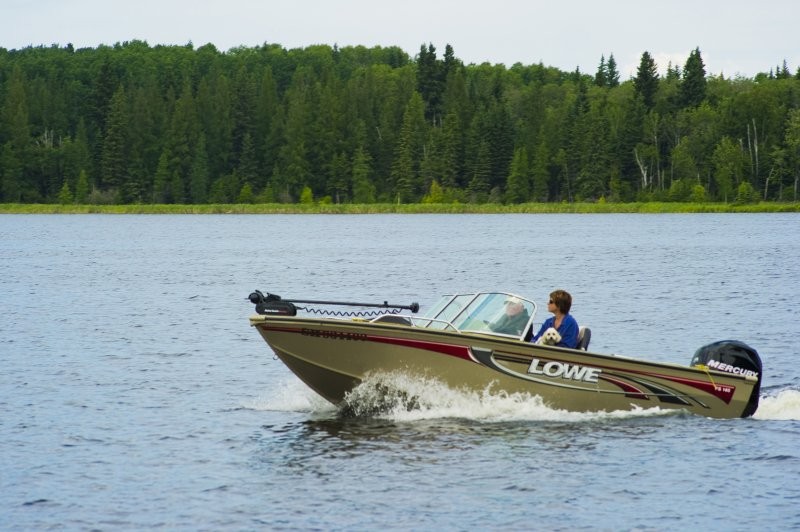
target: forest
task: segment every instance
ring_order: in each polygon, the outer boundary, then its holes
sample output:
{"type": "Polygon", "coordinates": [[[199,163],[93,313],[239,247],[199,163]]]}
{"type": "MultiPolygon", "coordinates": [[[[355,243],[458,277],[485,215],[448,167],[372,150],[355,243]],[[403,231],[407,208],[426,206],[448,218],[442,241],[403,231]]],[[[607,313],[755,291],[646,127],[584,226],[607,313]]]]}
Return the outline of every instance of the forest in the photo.
{"type": "Polygon", "coordinates": [[[752,78],[707,75],[699,47],[691,51],[684,65],[667,65],[664,75],[646,50],[634,76],[622,81],[613,54],[600,56],[596,73],[568,72],[542,64],[522,65],[462,64],[449,44],[441,55],[432,44],[422,45],[414,58],[398,47],[343,47],[319,45],[289,50],[275,43],[220,51],[214,45],[152,46],[140,40],[88,48],[54,45],[0,51],[0,203],[121,204],[315,203],[346,204],[396,203],[661,202],[797,202],[800,173],[800,68],[793,74],[784,60],[752,78]]]}

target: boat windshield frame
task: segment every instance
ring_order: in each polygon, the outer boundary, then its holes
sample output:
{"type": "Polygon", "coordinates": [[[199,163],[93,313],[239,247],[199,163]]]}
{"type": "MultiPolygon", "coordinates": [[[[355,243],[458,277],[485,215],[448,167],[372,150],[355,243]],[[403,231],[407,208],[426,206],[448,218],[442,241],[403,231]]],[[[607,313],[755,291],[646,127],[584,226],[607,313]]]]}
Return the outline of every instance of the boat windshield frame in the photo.
{"type": "Polygon", "coordinates": [[[524,340],[531,330],[538,308],[535,302],[519,295],[506,292],[479,292],[471,293],[450,294],[443,296],[421,316],[410,318],[414,326],[423,328],[485,334],[524,340]],[[524,311],[528,313],[528,319],[520,334],[512,334],[496,331],[491,329],[505,313],[505,309],[507,301],[516,301],[522,303],[524,311]]]}

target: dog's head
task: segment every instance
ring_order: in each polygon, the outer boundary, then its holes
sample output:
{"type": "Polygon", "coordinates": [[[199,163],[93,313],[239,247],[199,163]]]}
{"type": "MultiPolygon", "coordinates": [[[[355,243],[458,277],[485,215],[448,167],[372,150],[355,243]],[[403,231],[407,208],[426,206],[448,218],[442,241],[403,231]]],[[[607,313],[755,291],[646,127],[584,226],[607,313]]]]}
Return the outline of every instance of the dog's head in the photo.
{"type": "Polygon", "coordinates": [[[556,329],[551,327],[546,330],[539,339],[539,343],[545,345],[555,345],[561,341],[561,336],[556,329]]]}

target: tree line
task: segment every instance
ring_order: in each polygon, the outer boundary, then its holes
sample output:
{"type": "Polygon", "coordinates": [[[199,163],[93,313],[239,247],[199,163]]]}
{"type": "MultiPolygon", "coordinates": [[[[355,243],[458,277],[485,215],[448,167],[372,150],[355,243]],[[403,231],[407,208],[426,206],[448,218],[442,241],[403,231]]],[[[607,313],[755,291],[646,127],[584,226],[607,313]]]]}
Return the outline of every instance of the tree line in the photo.
{"type": "Polygon", "coordinates": [[[343,47],[320,45],[288,50],[276,44],[219,51],[212,45],[154,46],[134,41],[76,50],[71,45],[0,50],[0,201],[22,203],[282,203],[322,201],[336,203],[650,201],[797,201],[800,172],[800,69],[792,75],[785,62],[752,78],[707,75],[699,49],[692,50],[684,66],[669,65],[663,77],[650,53],[644,52],[635,76],[622,81],[613,54],[601,56],[595,75],[541,65],[464,65],[448,44],[440,58],[433,44],[423,45],[414,58],[397,47],[343,47]]]}

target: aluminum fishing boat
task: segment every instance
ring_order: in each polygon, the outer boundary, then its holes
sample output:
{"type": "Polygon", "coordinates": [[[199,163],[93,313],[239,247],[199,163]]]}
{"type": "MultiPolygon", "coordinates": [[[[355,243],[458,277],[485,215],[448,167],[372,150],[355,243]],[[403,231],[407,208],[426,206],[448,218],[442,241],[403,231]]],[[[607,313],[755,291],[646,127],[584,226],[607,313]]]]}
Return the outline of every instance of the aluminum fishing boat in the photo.
{"type": "Polygon", "coordinates": [[[762,368],[758,353],[744,343],[731,340],[712,343],[697,350],[688,366],[592,352],[588,348],[592,332],[583,326],[575,349],[530,343],[537,307],[534,301],[515,294],[500,292],[463,293],[444,296],[426,312],[418,316],[419,304],[404,305],[284,299],[277,295],[255,291],[249,297],[258,312],[249,320],[285,365],[313,390],[332,403],[339,405],[354,388],[371,375],[396,372],[435,379],[455,389],[538,396],[551,408],[582,412],[642,409],[678,409],[713,418],[750,417],[758,407],[762,368]],[[509,324],[506,309],[509,302],[521,303],[524,314],[511,329],[502,327],[509,324]],[[343,306],[362,308],[355,311],[341,310],[343,306]]]}

